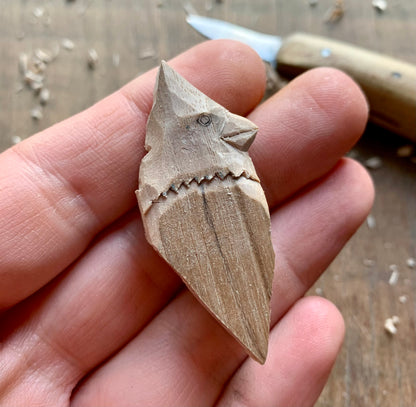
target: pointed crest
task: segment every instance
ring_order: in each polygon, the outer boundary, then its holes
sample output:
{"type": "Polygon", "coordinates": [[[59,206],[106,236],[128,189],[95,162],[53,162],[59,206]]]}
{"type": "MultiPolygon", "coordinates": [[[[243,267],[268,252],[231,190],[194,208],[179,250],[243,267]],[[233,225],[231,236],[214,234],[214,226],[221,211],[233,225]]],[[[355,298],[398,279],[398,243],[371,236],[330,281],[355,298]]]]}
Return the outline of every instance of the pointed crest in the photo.
{"type": "Polygon", "coordinates": [[[166,115],[170,112],[180,117],[189,113],[190,110],[201,111],[206,111],[208,108],[207,101],[214,103],[216,103],[209,99],[200,91],[187,81],[175,71],[164,61],[162,61],[159,70],[155,88],[155,95],[154,104],[162,105],[166,115]]]}

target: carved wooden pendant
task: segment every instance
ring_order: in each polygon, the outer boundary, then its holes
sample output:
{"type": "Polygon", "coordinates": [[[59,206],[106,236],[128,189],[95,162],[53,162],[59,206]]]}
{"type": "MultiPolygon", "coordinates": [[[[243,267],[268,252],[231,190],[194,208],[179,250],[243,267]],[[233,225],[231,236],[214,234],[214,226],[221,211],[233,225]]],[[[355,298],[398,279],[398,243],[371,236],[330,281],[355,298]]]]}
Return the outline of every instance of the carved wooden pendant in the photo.
{"type": "Polygon", "coordinates": [[[274,255],[270,234],[270,219],[266,199],[253,165],[247,151],[254,139],[258,127],[246,119],[231,113],[195,88],[166,64],[162,61],[156,84],[153,107],[147,123],[146,146],[147,154],[142,160],[139,177],[139,188],[136,192],[147,239],[160,254],[176,271],[191,291],[212,314],[242,345],[251,357],[261,363],[265,362],[267,353],[270,318],[270,302],[274,263],[274,255]]]}

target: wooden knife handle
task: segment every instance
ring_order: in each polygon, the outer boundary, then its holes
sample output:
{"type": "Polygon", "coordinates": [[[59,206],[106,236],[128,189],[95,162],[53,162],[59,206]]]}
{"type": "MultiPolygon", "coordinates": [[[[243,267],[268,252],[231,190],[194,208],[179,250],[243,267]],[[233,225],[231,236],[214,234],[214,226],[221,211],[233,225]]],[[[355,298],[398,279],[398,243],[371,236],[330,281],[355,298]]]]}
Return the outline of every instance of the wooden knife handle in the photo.
{"type": "Polygon", "coordinates": [[[278,72],[284,76],[291,78],[311,68],[322,66],[331,66],[342,70],[350,75],[360,85],[368,100],[370,107],[370,120],[396,133],[416,142],[416,66],[399,60],[338,41],[302,33],[297,33],[285,38],[277,56],[278,72]]]}

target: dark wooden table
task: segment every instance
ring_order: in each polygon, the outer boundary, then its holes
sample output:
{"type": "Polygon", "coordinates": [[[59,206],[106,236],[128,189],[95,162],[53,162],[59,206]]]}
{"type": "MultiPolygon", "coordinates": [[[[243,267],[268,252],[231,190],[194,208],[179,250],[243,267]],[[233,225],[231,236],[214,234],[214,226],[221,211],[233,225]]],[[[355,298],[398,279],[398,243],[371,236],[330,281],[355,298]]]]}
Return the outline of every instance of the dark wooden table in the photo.
{"type": "MultiPolygon", "coordinates": [[[[104,1],[84,0],[66,1],[2,0],[0,11],[0,150],[87,107],[139,74],[156,65],[162,59],[167,59],[203,40],[185,22],[181,0],[104,1]],[[71,39],[76,44],[72,51],[61,48],[56,59],[46,69],[45,85],[50,91],[51,99],[43,109],[43,119],[36,121],[32,119],[29,111],[39,103],[33,92],[21,86],[22,81],[18,69],[19,53],[30,53],[37,48],[55,49],[64,37],[71,39]],[[88,70],[86,56],[88,48],[96,48],[99,58],[96,70],[88,70]]],[[[398,157],[396,150],[409,142],[374,126],[369,126],[364,137],[352,151],[360,162],[375,155],[382,159],[382,167],[372,172],[377,194],[373,212],[375,225],[362,227],[311,291],[327,297],[339,307],[345,318],[347,327],[345,343],[329,381],[318,402],[319,406],[416,406],[416,270],[406,266],[406,259],[416,256],[416,158],[398,157]],[[401,317],[397,334],[393,336],[386,333],[383,327],[385,319],[393,315],[401,317]],[[391,265],[397,265],[399,276],[397,284],[390,286],[391,265]]],[[[192,4],[198,13],[223,19],[269,33],[287,34],[299,30],[341,39],[412,62],[416,64],[416,2],[412,0],[390,0],[385,13],[379,13],[371,6],[371,1],[345,0],[345,14],[340,21],[330,24],[324,22],[326,10],[335,3],[331,0],[321,0],[312,8],[307,0],[280,0],[223,0],[194,0],[192,4]]]]}

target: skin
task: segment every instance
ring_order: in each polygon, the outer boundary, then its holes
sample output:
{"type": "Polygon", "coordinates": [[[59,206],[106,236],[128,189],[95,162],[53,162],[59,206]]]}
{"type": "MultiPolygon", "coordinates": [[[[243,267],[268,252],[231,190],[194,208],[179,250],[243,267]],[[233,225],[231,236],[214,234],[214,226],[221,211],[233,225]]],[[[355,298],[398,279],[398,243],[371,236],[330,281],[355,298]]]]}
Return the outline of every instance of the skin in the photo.
{"type": "Polygon", "coordinates": [[[257,106],[264,90],[264,66],[252,50],[234,41],[203,43],[170,61],[171,66],[202,91],[234,113],[248,116],[260,129],[250,152],[265,190],[270,207],[276,263],[272,303],[272,323],[268,358],[264,367],[249,359],[239,345],[219,325],[182,285],[180,280],[146,242],[135,201],[138,168],[144,152],[145,123],[151,107],[155,70],[143,75],[89,109],[32,137],[0,155],[0,310],[0,405],[72,405],[76,406],[135,405],[312,406],[322,390],[343,340],[344,322],[337,308],[325,299],[304,295],[367,216],[372,204],[374,192],[370,178],[360,164],[342,157],[355,143],[365,128],[368,110],[364,97],[355,83],[341,72],[326,68],[313,70],[301,76],[261,106],[257,106]]]}

